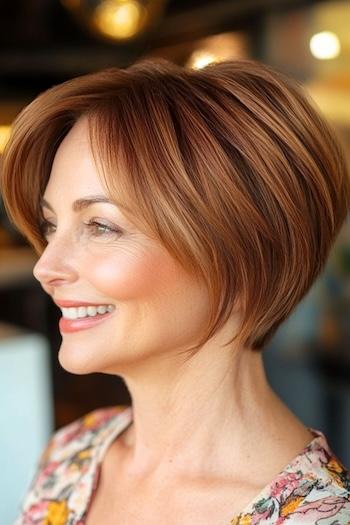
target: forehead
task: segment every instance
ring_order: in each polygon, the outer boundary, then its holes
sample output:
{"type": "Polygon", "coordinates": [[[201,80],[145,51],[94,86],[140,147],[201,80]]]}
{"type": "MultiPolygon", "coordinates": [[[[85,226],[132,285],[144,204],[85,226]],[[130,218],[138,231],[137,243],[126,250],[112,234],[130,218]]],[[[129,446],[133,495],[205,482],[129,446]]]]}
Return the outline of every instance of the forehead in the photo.
{"type": "Polygon", "coordinates": [[[104,189],[93,158],[89,142],[88,127],[88,123],[86,117],[78,120],[61,142],[56,152],[53,162],[48,183],[44,193],[45,197],[57,197],[63,193],[66,199],[68,195],[72,195],[72,199],[80,196],[84,193],[105,193],[104,189]]]}

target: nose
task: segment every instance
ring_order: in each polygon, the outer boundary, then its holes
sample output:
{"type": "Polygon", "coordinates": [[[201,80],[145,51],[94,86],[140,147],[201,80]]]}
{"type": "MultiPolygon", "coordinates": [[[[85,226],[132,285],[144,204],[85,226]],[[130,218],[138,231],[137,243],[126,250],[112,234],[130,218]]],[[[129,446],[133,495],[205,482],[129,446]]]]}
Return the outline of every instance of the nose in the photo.
{"type": "Polygon", "coordinates": [[[70,244],[61,240],[56,239],[49,242],[33,268],[33,275],[40,283],[47,293],[51,293],[51,289],[52,287],[74,282],[77,277],[77,273],[73,263],[72,254],[73,254],[72,247],[70,244]]]}

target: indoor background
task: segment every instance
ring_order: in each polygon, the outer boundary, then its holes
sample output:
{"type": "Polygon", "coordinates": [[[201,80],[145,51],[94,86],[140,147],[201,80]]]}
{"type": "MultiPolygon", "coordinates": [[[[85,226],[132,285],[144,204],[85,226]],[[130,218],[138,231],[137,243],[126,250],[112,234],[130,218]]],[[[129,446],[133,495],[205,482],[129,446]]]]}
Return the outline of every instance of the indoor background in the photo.
{"type": "MultiPolygon", "coordinates": [[[[13,119],[23,107],[42,91],[72,77],[111,66],[125,67],[137,59],[147,56],[161,56],[190,68],[201,68],[210,62],[232,57],[251,57],[271,65],[299,80],[333,126],[349,155],[350,138],[350,1],[241,0],[13,0],[9,2],[0,1],[0,153],[5,145],[13,119]]],[[[2,206],[0,193],[0,511],[1,525],[10,525],[16,516],[19,503],[33,475],[38,457],[53,431],[95,408],[109,405],[129,403],[129,396],[121,379],[99,374],[80,376],[68,373],[59,365],[57,357],[60,341],[58,328],[59,310],[46,295],[32,275],[36,254],[8,221],[2,206]]],[[[282,325],[265,351],[266,370],[272,386],[292,410],[309,426],[322,430],[327,436],[333,450],[349,468],[350,461],[350,222],[348,218],[333,249],[325,270],[289,319],[282,325]]]]}

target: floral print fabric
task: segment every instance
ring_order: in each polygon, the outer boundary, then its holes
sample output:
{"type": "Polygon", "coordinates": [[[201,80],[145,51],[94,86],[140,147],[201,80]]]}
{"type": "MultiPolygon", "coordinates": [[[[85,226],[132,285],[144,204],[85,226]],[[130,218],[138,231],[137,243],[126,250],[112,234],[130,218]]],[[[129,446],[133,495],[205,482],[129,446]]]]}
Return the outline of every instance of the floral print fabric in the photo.
{"type": "MultiPolygon", "coordinates": [[[[107,449],[120,433],[132,423],[132,408],[119,405],[95,410],[56,431],[52,436],[39,461],[37,470],[22,504],[21,512],[14,525],[84,525],[88,510],[98,483],[101,462],[107,449]]],[[[313,438],[303,451],[290,462],[271,483],[267,485],[239,515],[234,517],[228,525],[350,525],[350,473],[341,463],[331,451],[325,437],[321,431],[310,428],[313,438]]]]}

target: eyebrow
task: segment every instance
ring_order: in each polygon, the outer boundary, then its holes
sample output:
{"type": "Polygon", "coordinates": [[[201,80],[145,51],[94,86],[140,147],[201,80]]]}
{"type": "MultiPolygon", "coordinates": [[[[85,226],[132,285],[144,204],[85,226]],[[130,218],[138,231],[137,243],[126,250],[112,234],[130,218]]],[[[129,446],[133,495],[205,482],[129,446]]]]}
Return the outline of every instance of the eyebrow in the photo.
{"type": "MultiPolygon", "coordinates": [[[[103,195],[91,195],[83,198],[78,199],[72,203],[72,208],[74,212],[79,212],[84,209],[95,203],[106,203],[114,205],[126,210],[130,213],[132,213],[128,207],[117,201],[109,199],[103,195]]],[[[42,198],[41,197],[40,204],[41,207],[45,207],[54,212],[53,208],[46,199],[42,198]]]]}

